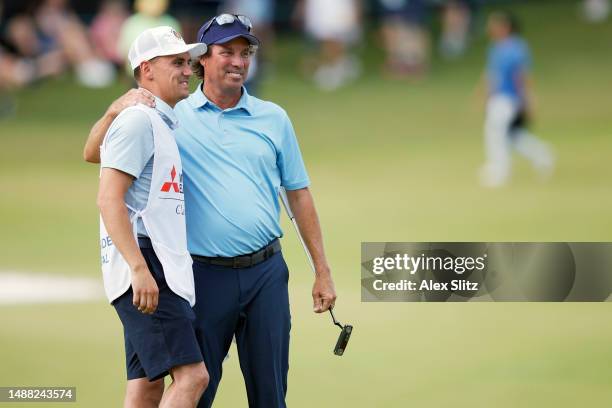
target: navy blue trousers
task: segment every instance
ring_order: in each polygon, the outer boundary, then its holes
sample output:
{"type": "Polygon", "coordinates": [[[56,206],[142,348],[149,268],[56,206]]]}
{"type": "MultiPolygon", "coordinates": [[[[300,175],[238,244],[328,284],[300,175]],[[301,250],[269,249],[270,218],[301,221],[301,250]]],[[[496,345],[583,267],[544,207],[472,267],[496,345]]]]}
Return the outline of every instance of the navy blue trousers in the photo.
{"type": "Polygon", "coordinates": [[[198,408],[211,407],[222,375],[222,363],[230,347],[233,336],[236,336],[239,360],[245,383],[250,408],[265,408],[286,407],[285,400],[287,389],[288,357],[289,352],[290,316],[288,293],[288,269],[280,251],[267,260],[250,268],[235,269],[227,267],[206,264],[195,261],[193,266],[196,294],[196,302],[194,309],[196,316],[196,334],[210,378],[209,384],[199,403],[198,408]]]}

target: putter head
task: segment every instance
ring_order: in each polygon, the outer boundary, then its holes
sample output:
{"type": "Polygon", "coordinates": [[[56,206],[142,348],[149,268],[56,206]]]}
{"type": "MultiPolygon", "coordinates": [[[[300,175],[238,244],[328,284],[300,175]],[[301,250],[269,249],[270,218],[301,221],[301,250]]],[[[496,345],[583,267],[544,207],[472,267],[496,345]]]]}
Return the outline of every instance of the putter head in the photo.
{"type": "Polygon", "coordinates": [[[345,325],[342,330],[339,336],[338,340],[334,349],[334,354],[339,356],[343,355],[346,348],[352,332],[353,326],[349,325],[345,325]]]}

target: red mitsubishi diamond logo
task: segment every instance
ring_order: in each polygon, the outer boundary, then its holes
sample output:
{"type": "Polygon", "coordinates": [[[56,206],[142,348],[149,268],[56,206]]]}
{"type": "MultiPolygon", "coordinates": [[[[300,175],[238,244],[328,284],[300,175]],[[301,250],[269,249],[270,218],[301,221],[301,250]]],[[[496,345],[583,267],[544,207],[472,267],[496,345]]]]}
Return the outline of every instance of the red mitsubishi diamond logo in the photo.
{"type": "Polygon", "coordinates": [[[171,181],[169,182],[165,182],[162,186],[161,191],[164,192],[169,192],[171,188],[172,188],[174,192],[178,193],[179,191],[179,186],[177,182],[174,182],[176,175],[176,171],[174,165],[170,173],[171,177],[171,181]]]}

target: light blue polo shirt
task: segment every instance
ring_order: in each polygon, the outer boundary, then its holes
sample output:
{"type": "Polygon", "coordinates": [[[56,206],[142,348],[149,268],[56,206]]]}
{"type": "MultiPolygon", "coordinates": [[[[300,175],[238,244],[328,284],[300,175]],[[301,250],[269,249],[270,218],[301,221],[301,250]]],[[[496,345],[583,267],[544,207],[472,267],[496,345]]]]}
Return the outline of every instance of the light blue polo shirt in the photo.
{"type": "MultiPolygon", "coordinates": [[[[105,137],[106,152],[101,161],[101,167],[113,168],[133,176],[134,180],[125,195],[125,203],[138,210],[144,209],[148,201],[153,168],[154,154],[154,141],[151,120],[146,113],[132,108],[116,118],[112,123],[105,137]]],[[[160,116],[171,129],[176,129],[178,124],[173,109],[161,99],[155,97],[156,109],[160,116]]],[[[148,236],[142,220],[138,219],[138,235],[148,236]]],[[[130,217],[133,212],[129,211],[130,217]]]]}
{"type": "Polygon", "coordinates": [[[243,87],[243,95],[235,107],[223,110],[208,100],[199,87],[185,100],[178,103],[174,109],[181,126],[175,132],[183,167],[186,217],[189,252],[199,255],[231,257],[250,253],[260,249],[282,234],[279,222],[280,207],[278,193],[280,186],[293,190],[307,187],[310,183],[302,158],[293,127],[285,111],[277,105],[249,95],[243,87]]]}
{"type": "Polygon", "coordinates": [[[525,41],[516,35],[514,35],[492,45],[489,51],[487,68],[490,87],[492,95],[496,95],[501,94],[509,97],[520,103],[524,102],[523,88],[518,84],[524,79],[523,75],[530,69],[531,59],[528,47],[525,41]]]}

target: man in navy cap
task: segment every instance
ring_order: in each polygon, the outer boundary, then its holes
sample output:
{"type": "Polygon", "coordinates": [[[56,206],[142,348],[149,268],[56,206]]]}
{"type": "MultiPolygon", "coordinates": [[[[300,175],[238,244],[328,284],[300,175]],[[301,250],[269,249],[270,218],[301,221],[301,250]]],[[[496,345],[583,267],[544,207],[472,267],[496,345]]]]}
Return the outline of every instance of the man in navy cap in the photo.
{"type": "MultiPolygon", "coordinates": [[[[235,335],[250,407],[268,408],[285,406],[287,383],[290,319],[288,292],[288,270],[281,253],[278,239],[282,234],[279,222],[280,207],[278,197],[280,188],[284,186],[301,233],[312,256],[316,272],[312,293],[315,312],[322,313],[334,305],[336,293],[324,251],[321,231],[312,196],[308,188],[310,184],[292,125],[285,111],[277,105],[251,96],[243,86],[252,56],[260,41],[250,33],[251,24],[245,16],[222,14],[206,22],[198,32],[198,40],[208,45],[208,52],[192,63],[194,71],[203,81],[189,97],[175,106],[175,113],[181,125],[175,133],[183,165],[188,248],[194,260],[196,332],[210,377],[209,385],[200,402],[199,407],[211,407],[222,373],[222,362],[235,335]]],[[[95,126],[90,134],[87,145],[97,147],[103,127],[95,126]]],[[[95,154],[85,159],[96,162],[95,154]]]]}

